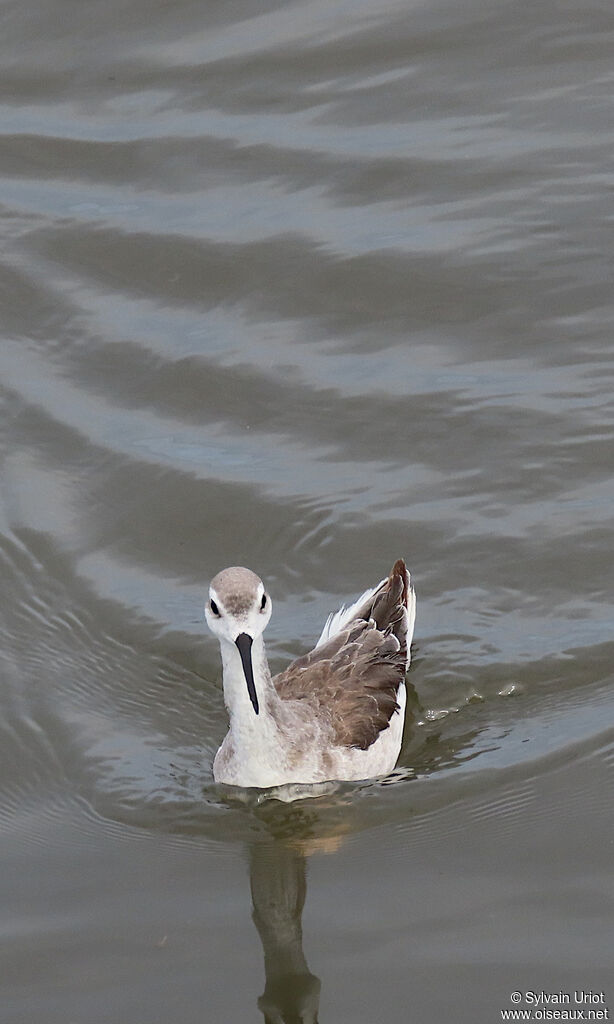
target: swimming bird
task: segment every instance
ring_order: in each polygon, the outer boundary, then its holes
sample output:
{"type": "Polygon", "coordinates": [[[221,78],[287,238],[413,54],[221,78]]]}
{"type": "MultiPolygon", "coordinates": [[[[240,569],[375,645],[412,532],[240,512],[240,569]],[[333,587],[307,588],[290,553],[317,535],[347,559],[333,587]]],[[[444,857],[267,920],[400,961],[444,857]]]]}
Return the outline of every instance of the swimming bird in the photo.
{"type": "Polygon", "coordinates": [[[211,582],[205,612],[207,625],[219,639],[222,657],[224,698],[230,720],[229,730],[214,758],[213,771],[216,782],[242,787],[268,788],[293,783],[311,784],[334,780],[361,780],[385,774],[394,768],[401,748],[406,698],[405,675],[409,662],[415,615],[415,593],[405,563],[397,559],[388,577],[361,595],[354,603],[329,616],[315,648],[272,678],[262,637],[272,613],[271,599],[260,577],[245,567],[230,567],[218,573],[211,582]]]}

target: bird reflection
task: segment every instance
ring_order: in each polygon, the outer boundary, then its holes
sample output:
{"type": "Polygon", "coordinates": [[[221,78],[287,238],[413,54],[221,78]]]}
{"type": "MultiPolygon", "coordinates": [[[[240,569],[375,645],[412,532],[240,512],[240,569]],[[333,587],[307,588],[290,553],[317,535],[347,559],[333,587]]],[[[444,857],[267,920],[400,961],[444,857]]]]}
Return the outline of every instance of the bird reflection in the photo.
{"type": "Polygon", "coordinates": [[[256,843],[250,851],[250,874],[254,922],[261,940],[264,957],[265,989],[257,1002],[267,1024],[316,1024],[319,1005],[320,981],[309,970],[303,949],[303,928],[302,919],[307,887],[304,853],[274,840],[269,843],[256,843]]]}
{"type": "Polygon", "coordinates": [[[254,843],[250,851],[250,877],[254,922],[262,942],[265,972],[265,990],[257,1002],[267,1024],[317,1024],[321,982],[309,969],[303,950],[302,915],[306,894],[306,858],[301,850],[290,847],[281,841],[273,839],[269,842],[254,843]]]}

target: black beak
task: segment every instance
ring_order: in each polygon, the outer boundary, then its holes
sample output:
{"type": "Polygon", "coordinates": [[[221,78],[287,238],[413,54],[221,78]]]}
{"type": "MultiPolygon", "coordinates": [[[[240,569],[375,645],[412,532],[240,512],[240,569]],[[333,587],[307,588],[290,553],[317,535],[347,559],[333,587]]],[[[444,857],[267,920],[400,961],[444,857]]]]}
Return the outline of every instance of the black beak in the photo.
{"type": "Polygon", "coordinates": [[[236,638],[235,643],[239,651],[246,680],[249,696],[256,714],[259,714],[259,705],[255,687],[253,672],[251,653],[252,643],[252,637],[244,633],[240,633],[236,638]]]}

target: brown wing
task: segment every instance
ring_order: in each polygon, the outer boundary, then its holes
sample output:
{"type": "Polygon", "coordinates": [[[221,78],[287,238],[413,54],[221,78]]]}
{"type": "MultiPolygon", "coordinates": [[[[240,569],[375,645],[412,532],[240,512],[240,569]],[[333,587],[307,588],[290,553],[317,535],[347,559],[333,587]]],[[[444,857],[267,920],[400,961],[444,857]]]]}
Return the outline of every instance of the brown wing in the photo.
{"type": "Polygon", "coordinates": [[[359,610],[355,618],[327,642],[294,662],[273,680],[279,696],[287,700],[307,700],[329,719],[336,741],[340,745],[367,750],[388,725],[392,715],[398,707],[396,697],[406,669],[406,658],[408,581],[404,562],[400,560],[395,563],[389,578],[359,610]]]}

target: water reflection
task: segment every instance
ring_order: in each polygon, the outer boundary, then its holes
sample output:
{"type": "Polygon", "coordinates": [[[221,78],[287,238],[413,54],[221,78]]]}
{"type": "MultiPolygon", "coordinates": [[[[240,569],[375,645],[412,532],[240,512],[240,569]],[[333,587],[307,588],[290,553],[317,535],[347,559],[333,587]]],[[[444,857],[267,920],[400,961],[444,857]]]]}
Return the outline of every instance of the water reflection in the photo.
{"type": "Polygon", "coordinates": [[[306,860],[304,852],[273,839],[268,843],[257,843],[250,848],[250,879],[253,909],[253,919],[260,937],[264,954],[265,988],[257,1004],[267,1024],[315,1024],[318,1020],[321,982],[309,969],[303,949],[302,915],[306,894],[306,860]]]}

